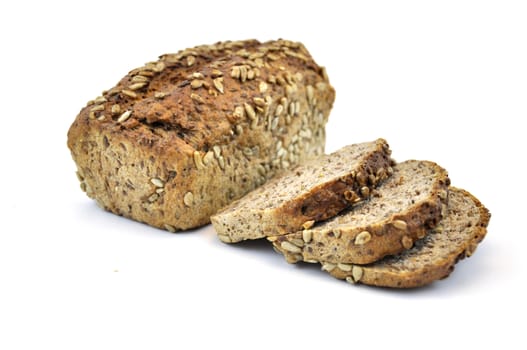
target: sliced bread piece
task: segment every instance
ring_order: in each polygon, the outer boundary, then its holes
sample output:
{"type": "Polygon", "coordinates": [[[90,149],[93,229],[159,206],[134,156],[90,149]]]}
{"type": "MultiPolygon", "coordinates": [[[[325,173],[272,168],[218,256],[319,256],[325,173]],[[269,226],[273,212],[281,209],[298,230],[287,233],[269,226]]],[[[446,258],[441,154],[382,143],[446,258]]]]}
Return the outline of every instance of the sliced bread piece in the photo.
{"type": "Polygon", "coordinates": [[[395,254],[412,247],[414,241],[424,236],[427,230],[437,225],[446,209],[449,180],[447,172],[434,162],[411,160],[393,166],[393,175],[377,188],[369,200],[358,204],[334,217],[311,228],[285,235],[268,237],[278,252],[283,253],[289,263],[301,261],[321,261],[334,264],[343,263],[366,264],[376,261],[387,255],[395,254]]]}
{"type": "Polygon", "coordinates": [[[368,197],[374,187],[381,181],[388,177],[392,170],[393,161],[390,157],[391,152],[386,141],[381,139],[371,142],[361,143],[347,146],[331,154],[318,157],[268,182],[211,217],[211,221],[220,239],[224,242],[231,243],[249,239],[256,239],[272,235],[279,235],[301,230],[303,226],[332,217],[345,208],[368,197]]]}
{"type": "Polygon", "coordinates": [[[423,286],[437,280],[448,277],[458,261],[473,254],[478,244],[482,241],[486,234],[486,230],[491,215],[478,199],[465,190],[451,187],[449,193],[449,204],[446,216],[437,227],[429,231],[424,238],[416,242],[412,248],[394,256],[387,257],[375,263],[365,266],[334,264],[326,264],[322,267],[336,278],[345,279],[352,284],[357,282],[370,285],[398,288],[410,288],[423,286]]]}

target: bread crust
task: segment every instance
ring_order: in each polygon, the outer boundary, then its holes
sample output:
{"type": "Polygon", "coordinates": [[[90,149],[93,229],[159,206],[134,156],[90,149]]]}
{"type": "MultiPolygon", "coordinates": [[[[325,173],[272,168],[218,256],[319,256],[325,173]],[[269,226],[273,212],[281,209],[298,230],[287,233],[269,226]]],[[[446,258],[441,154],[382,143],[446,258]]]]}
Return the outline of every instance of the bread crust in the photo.
{"type": "Polygon", "coordinates": [[[68,147],[77,166],[81,188],[103,208],[114,213],[170,231],[194,228],[209,223],[209,217],[222,207],[262,184],[281,171],[324,152],[326,123],[335,95],[324,69],[316,64],[302,44],[284,40],[261,43],[255,40],[224,42],[187,49],[174,54],[162,55],[159,60],[133,70],[114,87],[89,103],[80,112],[68,131],[68,147]]]}
{"type": "Polygon", "coordinates": [[[475,251],[478,245],[486,235],[491,215],[489,211],[477,198],[467,191],[459,188],[451,187],[449,196],[460,200],[450,200],[447,216],[437,228],[431,229],[425,238],[414,247],[398,256],[388,257],[378,262],[363,266],[353,266],[350,271],[344,271],[337,265],[328,273],[339,279],[345,279],[349,282],[385,287],[398,288],[411,288],[420,287],[449,276],[454,269],[455,264],[466,257],[470,257],[475,251]],[[436,254],[429,258],[429,263],[417,264],[413,269],[405,269],[395,264],[400,261],[407,262],[413,256],[425,255],[424,249],[427,245],[429,249],[434,249],[434,239],[440,235],[450,235],[451,237],[444,237],[448,251],[443,254],[436,254]],[[461,222],[461,228],[453,225],[453,220],[448,216],[461,213],[466,220],[461,222]],[[467,231],[463,238],[458,236],[462,230],[467,231]],[[464,206],[459,203],[470,203],[464,206]]]}
{"type": "Polygon", "coordinates": [[[391,152],[387,143],[383,138],[375,141],[346,146],[332,154],[319,157],[296,167],[259,188],[215,214],[211,219],[215,229],[222,241],[229,243],[275,235],[281,235],[301,230],[303,226],[330,218],[342,210],[367,198],[376,186],[389,176],[393,162],[390,156],[391,152]],[[277,191],[288,194],[281,197],[274,202],[277,191]],[[264,206],[256,205],[263,197],[265,199],[264,206]]]}
{"type": "Polygon", "coordinates": [[[410,160],[394,166],[394,174],[379,187],[377,193],[368,201],[361,203],[338,216],[309,229],[285,235],[268,237],[275,249],[285,256],[286,260],[291,263],[302,261],[319,261],[332,264],[367,264],[378,260],[387,255],[396,254],[411,247],[416,240],[423,237],[429,228],[435,227],[440,220],[447,202],[447,192],[450,182],[447,172],[434,162],[410,160]],[[422,179],[410,177],[417,175],[418,171],[413,169],[426,169],[426,183],[427,196],[415,201],[409,198],[406,205],[396,207],[382,218],[371,220],[367,223],[357,223],[354,215],[358,207],[364,213],[363,217],[369,214],[371,209],[385,206],[384,196],[388,196],[389,191],[399,190],[402,182],[409,184],[409,191],[413,183],[422,179]],[[404,172],[398,170],[403,166],[411,170],[404,172]]]}

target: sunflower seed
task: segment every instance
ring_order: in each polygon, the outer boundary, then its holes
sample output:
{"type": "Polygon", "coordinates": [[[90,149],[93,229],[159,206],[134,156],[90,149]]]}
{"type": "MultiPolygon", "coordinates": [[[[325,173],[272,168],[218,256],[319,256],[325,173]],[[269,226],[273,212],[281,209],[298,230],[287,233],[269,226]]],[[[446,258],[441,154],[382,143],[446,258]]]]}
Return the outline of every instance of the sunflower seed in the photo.
{"type": "Polygon", "coordinates": [[[406,249],[410,249],[413,245],[413,241],[411,237],[405,235],[404,237],[403,235],[401,242],[402,246],[406,249]]]}
{"type": "Polygon", "coordinates": [[[140,83],[135,83],[129,86],[128,88],[133,91],[140,89],[147,85],[147,83],[145,82],[138,82],[140,83]]]}
{"type": "Polygon", "coordinates": [[[214,87],[221,93],[223,94],[224,92],[223,82],[223,78],[220,77],[213,80],[214,87]]]}
{"type": "Polygon", "coordinates": [[[204,156],[202,160],[203,160],[203,164],[206,166],[210,164],[211,164],[212,160],[214,159],[214,155],[213,151],[208,151],[204,156]]]}
{"type": "Polygon", "coordinates": [[[336,266],[336,264],[328,263],[327,262],[322,264],[322,270],[324,271],[331,272],[336,266]]]}
{"type": "Polygon", "coordinates": [[[265,93],[267,91],[268,87],[267,83],[266,83],[263,81],[262,80],[259,84],[259,89],[260,93],[265,93]]]}
{"type": "Polygon", "coordinates": [[[353,271],[352,270],[352,265],[343,263],[338,263],[337,265],[339,269],[345,272],[353,271]]]}
{"type": "Polygon", "coordinates": [[[153,185],[160,188],[164,187],[164,183],[161,179],[157,178],[151,178],[150,181],[153,185]]]}
{"type": "Polygon", "coordinates": [[[122,123],[124,122],[131,116],[132,112],[133,111],[128,110],[126,111],[120,115],[120,116],[117,120],[118,123],[122,123]]]}
{"type": "Polygon", "coordinates": [[[309,243],[312,239],[312,231],[305,229],[307,230],[303,230],[302,235],[302,237],[305,242],[305,243],[309,243]]]}
{"type": "Polygon", "coordinates": [[[206,166],[203,163],[201,156],[199,151],[194,151],[193,154],[194,161],[196,166],[198,170],[202,169],[206,166]]]}
{"type": "Polygon", "coordinates": [[[401,220],[395,220],[392,224],[393,226],[399,230],[406,231],[407,229],[407,223],[405,221],[401,220]]]}
{"type": "Polygon", "coordinates": [[[175,233],[176,231],[175,227],[171,225],[165,223],[164,225],[165,229],[172,233],[175,233]]]}
{"type": "Polygon", "coordinates": [[[301,248],[287,241],[283,241],[280,246],[281,246],[281,248],[287,251],[294,253],[301,253],[301,248]]]}
{"type": "Polygon", "coordinates": [[[361,267],[354,265],[352,269],[352,276],[355,282],[356,282],[360,281],[363,275],[363,270],[361,267]]]}
{"type": "Polygon", "coordinates": [[[184,196],[183,201],[185,205],[189,207],[193,206],[194,202],[194,197],[193,193],[189,191],[184,196]]]}
{"type": "Polygon", "coordinates": [[[354,243],[357,245],[361,245],[365,244],[371,240],[371,234],[367,231],[361,231],[355,238],[354,243]]]}
{"type": "Polygon", "coordinates": [[[121,90],[121,92],[122,94],[132,98],[137,98],[137,94],[135,92],[128,90],[121,90]]]}

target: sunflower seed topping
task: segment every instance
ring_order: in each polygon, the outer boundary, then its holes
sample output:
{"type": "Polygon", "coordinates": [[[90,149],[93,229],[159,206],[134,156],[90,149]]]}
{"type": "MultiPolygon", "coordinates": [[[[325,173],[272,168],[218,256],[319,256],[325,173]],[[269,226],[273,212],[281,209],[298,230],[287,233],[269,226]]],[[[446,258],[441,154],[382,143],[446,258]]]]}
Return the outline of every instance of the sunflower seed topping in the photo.
{"type": "Polygon", "coordinates": [[[120,115],[120,116],[117,120],[118,123],[122,123],[126,121],[131,116],[132,112],[131,110],[128,110],[126,111],[120,115]]]}

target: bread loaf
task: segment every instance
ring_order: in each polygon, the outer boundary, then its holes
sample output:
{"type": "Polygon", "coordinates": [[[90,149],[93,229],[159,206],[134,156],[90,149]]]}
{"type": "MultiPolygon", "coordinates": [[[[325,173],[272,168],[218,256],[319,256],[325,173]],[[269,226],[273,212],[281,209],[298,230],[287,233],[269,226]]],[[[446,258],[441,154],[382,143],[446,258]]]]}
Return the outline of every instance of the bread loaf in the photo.
{"type": "Polygon", "coordinates": [[[464,190],[451,187],[449,193],[449,203],[446,216],[436,228],[430,230],[424,238],[417,241],[412,248],[394,256],[387,257],[375,263],[363,266],[353,265],[332,264],[324,268],[333,276],[340,279],[345,279],[351,283],[360,283],[378,286],[400,288],[410,288],[423,286],[437,280],[448,277],[453,270],[456,263],[462,259],[471,256],[485,236],[490,218],[490,213],[475,196],[464,190]]]}
{"type": "Polygon", "coordinates": [[[222,207],[264,183],[276,174],[310,158],[324,153],[326,123],[335,95],[323,68],[317,65],[302,44],[284,40],[261,43],[255,40],[249,40],[201,46],[162,56],[156,61],[131,71],[118,84],[87,104],[80,112],[68,131],[68,146],[77,165],[81,188],[104,209],[170,231],[193,228],[209,223],[209,217],[222,207]]]}
{"type": "Polygon", "coordinates": [[[331,154],[317,157],[306,163],[298,166],[251,192],[241,199],[232,203],[211,218],[212,223],[221,240],[228,243],[238,242],[242,240],[262,238],[267,236],[284,234],[302,229],[302,227],[328,218],[335,215],[343,209],[359,202],[368,197],[374,187],[390,174],[392,162],[389,147],[385,140],[379,139],[375,141],[349,145],[331,154]]]}
{"type": "Polygon", "coordinates": [[[298,261],[321,262],[332,264],[367,264],[378,260],[387,255],[395,254],[410,248],[418,238],[422,238],[429,229],[437,225],[446,211],[447,191],[450,181],[445,170],[433,162],[411,160],[393,165],[393,174],[376,189],[369,199],[333,217],[310,228],[285,235],[268,237],[276,249],[286,257],[287,261],[293,263],[298,261]]]}

